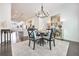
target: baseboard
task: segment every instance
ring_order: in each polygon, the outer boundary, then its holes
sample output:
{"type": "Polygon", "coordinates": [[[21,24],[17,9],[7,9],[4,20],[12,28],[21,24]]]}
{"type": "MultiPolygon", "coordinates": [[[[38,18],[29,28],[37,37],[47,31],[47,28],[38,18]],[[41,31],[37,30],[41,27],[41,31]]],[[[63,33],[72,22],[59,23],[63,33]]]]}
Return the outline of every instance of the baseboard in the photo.
{"type": "Polygon", "coordinates": [[[70,42],[75,42],[79,43],[78,41],[69,40],[65,39],[61,38],[63,39],[55,38],[58,40],[60,40],[70,42]]]}
{"type": "Polygon", "coordinates": [[[75,42],[79,43],[78,41],[69,40],[65,39],[62,40],[70,42],[75,42]]]}

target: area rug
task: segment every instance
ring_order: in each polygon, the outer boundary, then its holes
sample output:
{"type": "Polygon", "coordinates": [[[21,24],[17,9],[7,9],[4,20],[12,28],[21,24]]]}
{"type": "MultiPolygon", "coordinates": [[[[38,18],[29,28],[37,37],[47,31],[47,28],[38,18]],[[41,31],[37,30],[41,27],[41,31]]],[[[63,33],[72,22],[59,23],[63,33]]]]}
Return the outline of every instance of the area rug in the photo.
{"type": "Polygon", "coordinates": [[[52,50],[49,49],[49,44],[47,43],[43,46],[38,45],[40,44],[36,44],[35,49],[35,50],[32,49],[33,45],[33,42],[31,42],[30,48],[28,45],[28,40],[26,41],[21,42],[13,44],[12,45],[12,55],[15,56],[66,56],[69,45],[69,42],[58,40],[56,40],[56,44],[55,48],[52,41],[52,50]]]}

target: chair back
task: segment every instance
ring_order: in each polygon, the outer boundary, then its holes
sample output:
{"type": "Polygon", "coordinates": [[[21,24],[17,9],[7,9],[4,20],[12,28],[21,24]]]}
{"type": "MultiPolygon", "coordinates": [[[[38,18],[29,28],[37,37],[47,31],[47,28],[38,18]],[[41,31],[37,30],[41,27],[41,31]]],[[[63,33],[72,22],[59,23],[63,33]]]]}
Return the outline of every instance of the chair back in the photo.
{"type": "Polygon", "coordinates": [[[28,32],[29,38],[33,38],[33,30],[29,29],[28,28],[28,32]]]}
{"type": "Polygon", "coordinates": [[[36,40],[36,31],[34,29],[33,34],[33,39],[36,40]]]}
{"type": "Polygon", "coordinates": [[[53,39],[52,38],[53,33],[53,29],[50,29],[48,33],[49,40],[53,39]]]}
{"type": "Polygon", "coordinates": [[[36,31],[34,30],[28,30],[29,38],[33,38],[31,39],[34,40],[36,39],[36,31]]]}

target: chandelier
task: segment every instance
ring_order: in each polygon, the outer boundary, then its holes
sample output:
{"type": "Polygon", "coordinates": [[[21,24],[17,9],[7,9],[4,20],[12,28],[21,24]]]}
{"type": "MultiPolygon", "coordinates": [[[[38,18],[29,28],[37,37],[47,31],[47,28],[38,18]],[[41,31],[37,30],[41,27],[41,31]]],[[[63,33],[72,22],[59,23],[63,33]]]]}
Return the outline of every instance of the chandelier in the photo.
{"type": "Polygon", "coordinates": [[[49,16],[48,12],[45,12],[42,4],[41,6],[41,10],[38,12],[36,14],[37,17],[44,18],[49,16]]]}

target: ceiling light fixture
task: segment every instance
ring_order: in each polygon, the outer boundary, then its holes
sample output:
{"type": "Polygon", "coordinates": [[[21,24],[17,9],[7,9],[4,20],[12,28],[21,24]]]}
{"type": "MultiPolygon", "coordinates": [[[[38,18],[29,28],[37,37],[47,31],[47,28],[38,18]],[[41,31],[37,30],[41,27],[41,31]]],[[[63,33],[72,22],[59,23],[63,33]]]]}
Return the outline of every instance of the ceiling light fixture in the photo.
{"type": "Polygon", "coordinates": [[[49,16],[48,12],[45,12],[42,4],[41,6],[41,10],[38,12],[36,14],[37,17],[44,18],[49,16]]]}

